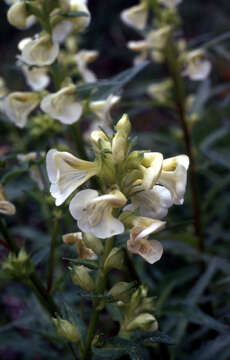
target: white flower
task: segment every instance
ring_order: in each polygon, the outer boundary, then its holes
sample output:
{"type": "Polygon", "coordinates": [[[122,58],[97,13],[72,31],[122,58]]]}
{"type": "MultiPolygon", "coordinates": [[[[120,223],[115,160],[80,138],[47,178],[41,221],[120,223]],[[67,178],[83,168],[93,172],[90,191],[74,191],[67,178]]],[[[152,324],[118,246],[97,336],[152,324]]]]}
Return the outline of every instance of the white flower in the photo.
{"type": "Polygon", "coordinates": [[[85,82],[94,82],[97,80],[96,76],[92,71],[87,68],[87,65],[95,60],[98,56],[98,51],[88,50],[81,50],[75,55],[75,59],[78,67],[78,70],[80,74],[85,82]]]}
{"type": "Polygon", "coordinates": [[[7,197],[4,189],[2,185],[0,183],[0,214],[9,215],[14,215],[16,213],[16,209],[13,203],[10,202],[7,197]]]}
{"type": "MultiPolygon", "coordinates": [[[[40,170],[38,165],[33,165],[29,167],[29,172],[32,179],[38,186],[40,190],[44,190],[44,185],[40,170]]],[[[17,157],[18,161],[22,162],[26,162],[35,161],[37,158],[37,154],[34,152],[29,152],[31,153],[23,154],[17,154],[17,157]]]]}
{"type": "Polygon", "coordinates": [[[168,38],[169,34],[171,30],[170,26],[164,26],[156,30],[151,30],[153,31],[149,32],[146,38],[146,41],[150,49],[155,49],[159,50],[163,49],[165,45],[168,38]]]}
{"type": "Polygon", "coordinates": [[[143,174],[142,186],[140,187],[143,189],[150,189],[156,182],[160,175],[160,174],[162,167],[163,160],[163,156],[161,153],[153,152],[151,153],[144,153],[144,157],[141,163],[140,168],[143,174]]]}
{"type": "Polygon", "coordinates": [[[175,7],[181,3],[183,1],[181,0],[159,0],[159,3],[169,8],[171,8],[175,7]]]}
{"type": "Polygon", "coordinates": [[[48,75],[47,74],[47,69],[45,68],[41,68],[33,67],[31,68],[25,65],[21,65],[23,66],[21,67],[26,79],[27,84],[35,91],[39,91],[44,89],[49,85],[50,79],[48,75]]]}
{"type": "Polygon", "coordinates": [[[158,261],[161,257],[163,253],[163,248],[160,242],[156,240],[148,240],[148,236],[151,234],[156,233],[160,231],[164,228],[166,223],[159,220],[154,220],[142,217],[134,217],[133,223],[133,227],[130,232],[130,238],[127,243],[127,247],[130,252],[137,254],[144,258],[148,263],[152,264],[158,261]]]}
{"type": "Polygon", "coordinates": [[[81,191],[71,200],[70,205],[70,212],[73,217],[77,220],[78,226],[82,231],[87,233],[91,233],[95,236],[102,239],[110,237],[114,235],[120,234],[124,232],[124,226],[121,221],[113,217],[112,212],[113,208],[117,208],[121,207],[126,204],[126,199],[123,194],[117,191],[115,192],[100,196],[98,196],[98,191],[89,189],[81,191]]]}
{"type": "Polygon", "coordinates": [[[83,0],[69,0],[69,4],[65,4],[66,12],[66,19],[64,13],[62,17],[58,15],[56,10],[52,13],[53,21],[52,36],[53,42],[59,44],[66,40],[67,36],[72,33],[75,29],[76,31],[80,32],[84,31],[89,24],[91,19],[89,11],[87,7],[87,2],[83,0]],[[84,12],[87,16],[68,16],[68,12],[76,12],[74,11],[84,12]]]}
{"type": "Polygon", "coordinates": [[[103,100],[99,100],[90,102],[89,108],[97,117],[101,122],[105,122],[109,124],[111,124],[112,119],[111,118],[110,112],[113,107],[114,106],[120,101],[120,97],[119,96],[115,96],[111,94],[107,99],[103,100]]]}
{"type": "Polygon", "coordinates": [[[27,11],[25,2],[17,1],[9,8],[7,15],[8,20],[10,24],[18,28],[25,29],[33,25],[36,21],[36,20],[35,16],[31,15],[28,14],[27,11]]]}
{"type": "Polygon", "coordinates": [[[90,178],[98,173],[99,169],[97,164],[79,159],[71,154],[67,152],[60,152],[54,149],[48,151],[46,159],[46,164],[48,176],[51,183],[50,191],[52,196],[56,199],[56,206],[61,205],[69,196],[69,195],[90,178]]]}
{"type": "Polygon", "coordinates": [[[166,79],[168,80],[160,81],[162,82],[152,84],[148,87],[147,92],[153,99],[155,99],[160,102],[164,102],[168,99],[168,95],[169,91],[172,87],[172,80],[170,79],[166,79]]]}
{"type": "Polygon", "coordinates": [[[186,65],[185,69],[183,72],[183,76],[188,76],[191,80],[198,81],[199,81],[203,80],[208,77],[211,71],[211,65],[210,61],[204,59],[205,54],[203,50],[201,49],[197,49],[187,54],[186,59],[185,58],[186,65]]]}
{"type": "Polygon", "coordinates": [[[154,219],[162,219],[167,216],[168,212],[168,208],[169,208],[173,205],[173,201],[169,190],[164,187],[159,185],[155,185],[152,189],[142,191],[136,194],[131,198],[132,202],[131,204],[126,206],[124,210],[134,211],[138,209],[141,216],[148,217],[154,219]]]}
{"type": "Polygon", "coordinates": [[[41,102],[41,108],[44,112],[48,114],[54,118],[65,124],[72,124],[79,120],[82,114],[82,105],[75,99],[76,89],[74,85],[70,85],[63,88],[56,93],[47,95],[41,102]]]}
{"type": "Polygon", "coordinates": [[[27,119],[29,115],[38,105],[40,100],[37,94],[32,92],[16,92],[9,94],[3,102],[3,110],[7,117],[19,127],[22,128],[26,125],[27,119]]]}
{"type": "Polygon", "coordinates": [[[139,30],[144,30],[147,24],[148,12],[147,4],[143,2],[143,3],[140,4],[124,10],[121,14],[121,18],[124,23],[139,30]]]}
{"type": "Polygon", "coordinates": [[[58,55],[59,51],[59,47],[57,44],[53,44],[49,35],[43,35],[35,39],[27,38],[21,41],[18,46],[22,53],[18,58],[24,63],[31,65],[42,66],[51,65],[56,59],[58,55]]]}
{"type": "Polygon", "coordinates": [[[181,155],[166,159],[163,162],[162,170],[159,178],[158,179],[157,183],[164,186],[170,191],[174,204],[180,205],[183,204],[187,181],[187,172],[189,165],[189,160],[188,156],[184,155],[181,155]]]}

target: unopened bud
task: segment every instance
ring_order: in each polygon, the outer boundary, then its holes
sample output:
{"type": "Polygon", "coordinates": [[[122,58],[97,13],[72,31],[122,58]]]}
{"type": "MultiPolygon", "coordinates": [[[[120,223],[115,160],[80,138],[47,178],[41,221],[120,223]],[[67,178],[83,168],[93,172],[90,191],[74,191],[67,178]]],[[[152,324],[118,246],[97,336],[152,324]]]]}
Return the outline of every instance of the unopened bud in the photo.
{"type": "Polygon", "coordinates": [[[129,300],[134,287],[134,283],[123,282],[119,282],[112,287],[112,288],[108,293],[108,295],[111,295],[115,300],[124,302],[128,302],[129,300]]]}
{"type": "Polygon", "coordinates": [[[104,265],[105,270],[118,269],[118,270],[122,269],[122,268],[124,264],[124,254],[123,249],[119,248],[113,248],[107,258],[104,265]]]}
{"type": "Polygon", "coordinates": [[[86,245],[81,232],[76,232],[78,233],[71,233],[63,235],[63,237],[62,237],[64,242],[69,245],[75,245],[78,253],[78,259],[94,259],[97,257],[95,253],[89,248],[86,245]]]}
{"type": "Polygon", "coordinates": [[[33,264],[29,261],[29,257],[24,248],[22,248],[17,255],[12,253],[9,253],[7,260],[2,264],[2,269],[8,273],[12,278],[20,278],[24,280],[30,275],[31,275],[34,270],[33,264]]]}
{"type": "Polygon", "coordinates": [[[116,163],[120,163],[124,160],[126,155],[128,151],[128,137],[129,133],[131,130],[131,125],[129,120],[128,115],[125,114],[117,124],[116,127],[117,132],[112,141],[112,151],[113,159],[116,163]]]}
{"type": "Polygon", "coordinates": [[[95,285],[94,282],[89,273],[90,271],[88,268],[82,265],[80,266],[75,266],[69,270],[71,270],[71,275],[73,283],[78,286],[85,290],[90,292],[94,290],[95,289],[95,285]]]}
{"type": "Polygon", "coordinates": [[[151,314],[147,313],[143,313],[138,316],[132,321],[127,325],[126,330],[129,331],[139,330],[146,331],[150,331],[150,329],[153,331],[152,329],[157,329],[157,321],[155,317],[151,314]]]}
{"type": "Polygon", "coordinates": [[[103,254],[104,248],[102,242],[99,238],[97,238],[92,234],[88,233],[83,235],[84,241],[87,247],[91,249],[92,249],[93,252],[99,256],[101,256],[103,254]]]}
{"type": "Polygon", "coordinates": [[[80,335],[75,325],[68,321],[60,318],[54,318],[53,321],[55,325],[57,330],[57,334],[61,337],[63,337],[67,339],[69,341],[75,343],[77,343],[81,341],[80,335]]]}

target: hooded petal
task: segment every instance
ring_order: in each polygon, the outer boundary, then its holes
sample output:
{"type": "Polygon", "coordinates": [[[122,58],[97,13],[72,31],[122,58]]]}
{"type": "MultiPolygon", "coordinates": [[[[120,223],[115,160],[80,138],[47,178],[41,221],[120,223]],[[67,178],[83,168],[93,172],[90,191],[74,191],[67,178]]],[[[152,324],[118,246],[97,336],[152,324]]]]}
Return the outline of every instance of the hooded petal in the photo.
{"type": "Polygon", "coordinates": [[[10,120],[15,123],[18,127],[22,128],[26,125],[27,119],[30,113],[36,108],[39,103],[39,98],[36,93],[24,92],[17,92],[9,94],[3,102],[3,110],[10,120]]]}
{"type": "Polygon", "coordinates": [[[97,80],[96,76],[92,71],[87,68],[87,65],[95,60],[98,56],[98,51],[90,50],[80,50],[75,56],[76,61],[78,68],[78,70],[80,74],[85,82],[93,82],[97,80]]]}
{"type": "Polygon", "coordinates": [[[73,23],[69,20],[64,20],[59,22],[53,27],[52,32],[52,39],[55,44],[60,44],[64,42],[69,34],[72,32],[73,28],[73,23]]]}
{"type": "Polygon", "coordinates": [[[141,164],[141,169],[143,173],[143,178],[142,187],[145,189],[150,189],[156,182],[160,174],[162,167],[163,159],[163,155],[160,153],[152,152],[154,153],[146,153],[144,154],[144,158],[141,164]]]}
{"type": "Polygon", "coordinates": [[[48,95],[42,100],[41,104],[41,108],[44,112],[48,114],[54,118],[65,124],[72,124],[80,119],[82,112],[82,105],[75,100],[75,85],[71,85],[63,88],[56,93],[48,95]]]}
{"type": "Polygon", "coordinates": [[[183,204],[187,181],[187,171],[189,164],[189,158],[185,155],[182,155],[167,159],[163,161],[163,168],[160,176],[158,180],[158,183],[166,187],[170,192],[173,200],[175,204],[179,205],[183,204]]]}
{"type": "Polygon", "coordinates": [[[39,91],[44,89],[49,85],[50,79],[48,75],[47,74],[47,69],[34,67],[34,68],[31,69],[27,66],[22,66],[22,70],[25,76],[27,84],[35,91],[39,91]]]}

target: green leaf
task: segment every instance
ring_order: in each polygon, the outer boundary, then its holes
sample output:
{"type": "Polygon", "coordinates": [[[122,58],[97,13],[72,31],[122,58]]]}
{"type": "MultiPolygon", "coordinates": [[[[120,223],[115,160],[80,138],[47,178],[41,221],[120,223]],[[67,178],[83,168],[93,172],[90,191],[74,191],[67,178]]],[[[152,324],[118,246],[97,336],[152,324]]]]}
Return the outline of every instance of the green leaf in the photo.
{"type": "Polygon", "coordinates": [[[85,98],[91,96],[91,100],[97,100],[106,99],[110,94],[115,94],[124,86],[129,82],[140,72],[150,63],[147,61],[136,66],[124,71],[113,77],[109,80],[103,80],[96,82],[77,86],[77,92],[80,97],[85,98]]]}
{"type": "Polygon", "coordinates": [[[64,13],[60,11],[58,14],[60,16],[67,18],[85,17],[89,17],[89,14],[88,13],[83,11],[79,11],[75,10],[76,11],[71,11],[67,13],[64,13]]]}
{"type": "Polygon", "coordinates": [[[63,257],[63,260],[67,260],[77,265],[83,265],[88,268],[92,270],[97,270],[99,267],[99,263],[97,261],[93,260],[84,260],[72,259],[63,257]]]}
{"type": "Polygon", "coordinates": [[[5,174],[3,176],[0,180],[0,183],[4,186],[6,185],[13,180],[22,174],[28,171],[28,168],[26,167],[22,168],[16,167],[15,168],[11,170],[5,174]]]}

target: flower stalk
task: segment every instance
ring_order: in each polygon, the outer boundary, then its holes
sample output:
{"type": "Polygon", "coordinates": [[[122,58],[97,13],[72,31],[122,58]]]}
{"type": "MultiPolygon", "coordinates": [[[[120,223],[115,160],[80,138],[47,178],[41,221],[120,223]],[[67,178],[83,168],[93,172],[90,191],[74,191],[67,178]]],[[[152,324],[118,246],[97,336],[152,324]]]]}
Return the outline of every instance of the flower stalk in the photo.
{"type": "Polygon", "coordinates": [[[52,235],[51,243],[50,248],[50,252],[48,265],[48,269],[47,288],[47,293],[50,293],[52,290],[53,281],[55,264],[55,253],[57,237],[59,232],[59,219],[55,219],[54,221],[52,235]]]}

